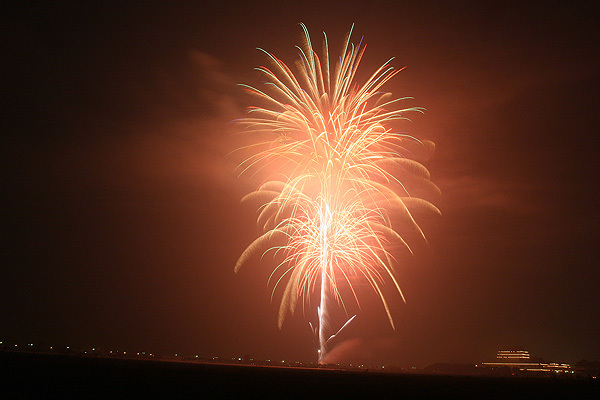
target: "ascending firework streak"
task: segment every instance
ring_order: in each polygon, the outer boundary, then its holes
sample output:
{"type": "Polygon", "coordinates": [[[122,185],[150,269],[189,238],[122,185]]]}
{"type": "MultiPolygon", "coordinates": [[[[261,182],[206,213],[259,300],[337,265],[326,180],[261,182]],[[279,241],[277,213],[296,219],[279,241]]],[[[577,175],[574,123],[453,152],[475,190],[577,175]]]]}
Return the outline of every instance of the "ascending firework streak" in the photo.
{"type": "Polygon", "coordinates": [[[266,175],[265,183],[244,198],[259,202],[257,222],[263,233],[242,253],[235,267],[236,272],[253,257],[271,252],[279,256],[277,265],[269,279],[275,281],[273,293],[280,283],[285,285],[279,310],[278,324],[280,328],[288,311],[293,314],[299,298],[303,305],[310,303],[311,294],[319,292],[318,325],[315,330],[319,344],[319,361],[323,361],[328,349],[328,341],[335,336],[329,322],[329,308],[335,303],[345,308],[342,292],[348,293],[360,308],[359,296],[353,282],[360,280],[367,282],[380,299],[393,329],[395,325],[382,287],[389,282],[404,301],[394,270],[396,262],[389,249],[395,242],[410,250],[409,244],[398,232],[407,228],[423,237],[423,233],[413,218],[413,212],[417,208],[440,212],[430,202],[411,195],[407,180],[434,191],[439,190],[430,182],[428,170],[413,159],[408,145],[423,144],[416,139],[393,131],[388,125],[393,121],[403,119],[406,112],[423,110],[416,108],[399,109],[398,105],[403,99],[392,99],[389,93],[381,93],[380,88],[398,72],[387,61],[361,86],[354,85],[354,78],[365,48],[350,42],[351,29],[346,39],[341,57],[331,72],[327,38],[324,34],[322,61],[313,49],[307,28],[301,23],[306,39],[304,46],[298,48],[300,55],[296,74],[278,58],[263,50],[273,66],[256,68],[266,79],[266,89],[262,91],[246,85],[241,85],[265,103],[265,107],[251,107],[247,118],[241,120],[247,131],[257,135],[257,141],[244,148],[252,153],[240,166],[242,173],[249,170],[266,175]]]}

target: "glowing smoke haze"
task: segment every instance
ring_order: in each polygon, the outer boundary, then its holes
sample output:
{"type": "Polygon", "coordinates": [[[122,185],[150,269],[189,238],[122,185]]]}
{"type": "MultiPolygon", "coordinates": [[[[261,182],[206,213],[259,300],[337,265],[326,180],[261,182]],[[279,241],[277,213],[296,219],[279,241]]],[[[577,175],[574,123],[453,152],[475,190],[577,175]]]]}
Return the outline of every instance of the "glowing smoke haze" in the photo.
{"type": "Polygon", "coordinates": [[[316,323],[309,322],[318,343],[318,360],[323,363],[336,335],[356,319],[349,310],[360,309],[362,295],[374,293],[380,301],[392,328],[396,329],[390,305],[390,296],[405,300],[396,273],[401,265],[397,255],[411,252],[411,239],[425,240],[425,236],[415,218],[415,213],[440,213],[429,200],[439,194],[439,189],[431,182],[428,170],[416,160],[416,152],[433,150],[433,144],[396,131],[396,122],[407,120],[407,113],[423,111],[419,107],[400,108],[409,98],[395,98],[381,89],[398,71],[391,66],[391,59],[380,67],[360,86],[354,82],[366,45],[351,43],[352,28],[346,38],[339,59],[330,60],[328,39],[324,33],[322,57],[314,50],[307,28],[302,23],[306,41],[298,48],[299,56],[295,72],[275,56],[261,49],[266,55],[271,65],[256,68],[266,82],[263,89],[242,85],[263,105],[250,107],[247,117],[237,121],[245,128],[241,134],[252,137],[252,141],[241,149],[247,156],[239,166],[240,174],[259,176],[263,184],[242,199],[257,206],[257,224],[262,233],[240,256],[235,267],[236,272],[251,261],[272,256],[275,261],[269,280],[274,295],[277,288],[283,287],[278,319],[280,329],[287,314],[293,314],[301,303],[303,311],[318,302],[316,323]],[[338,325],[332,317],[335,308],[344,310],[346,322],[338,325]]]}

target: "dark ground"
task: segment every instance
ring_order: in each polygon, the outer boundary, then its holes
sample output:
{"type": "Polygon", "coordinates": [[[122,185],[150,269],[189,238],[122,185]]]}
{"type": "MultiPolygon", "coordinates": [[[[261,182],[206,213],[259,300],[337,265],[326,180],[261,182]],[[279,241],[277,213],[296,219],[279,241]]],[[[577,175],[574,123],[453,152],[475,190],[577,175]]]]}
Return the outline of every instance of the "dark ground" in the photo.
{"type": "Polygon", "coordinates": [[[501,378],[464,376],[444,376],[388,373],[244,366],[150,361],[4,352],[0,354],[0,399],[25,398],[169,398],[184,396],[198,398],[229,398],[236,396],[258,398],[388,398],[411,399],[421,398],[484,399],[559,399],[575,399],[600,398],[600,384],[595,381],[576,379],[501,378]]]}

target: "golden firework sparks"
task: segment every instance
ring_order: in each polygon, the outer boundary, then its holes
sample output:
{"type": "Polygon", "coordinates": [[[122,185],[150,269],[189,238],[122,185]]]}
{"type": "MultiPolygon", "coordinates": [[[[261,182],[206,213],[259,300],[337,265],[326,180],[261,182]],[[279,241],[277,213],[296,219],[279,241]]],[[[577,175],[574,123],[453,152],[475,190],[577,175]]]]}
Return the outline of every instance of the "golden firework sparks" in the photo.
{"type": "Polygon", "coordinates": [[[413,159],[408,144],[421,143],[418,139],[392,130],[394,121],[406,119],[406,113],[423,111],[419,107],[400,108],[400,103],[409,98],[395,98],[381,90],[383,85],[399,72],[391,66],[391,59],[376,70],[361,87],[353,82],[366,47],[350,43],[352,28],[345,39],[344,48],[335,68],[331,72],[327,37],[324,33],[323,59],[314,52],[307,28],[301,23],[307,41],[299,48],[300,57],[295,74],[282,60],[265,51],[272,66],[255,68],[266,78],[264,91],[242,84],[266,106],[249,107],[249,116],[239,121],[256,140],[244,148],[252,153],[240,166],[241,174],[250,171],[265,175],[264,184],[243,199],[259,201],[257,222],[263,234],[247,247],[234,267],[236,272],[254,256],[271,251],[284,254],[283,259],[274,269],[270,279],[274,281],[273,294],[280,283],[285,285],[279,312],[279,327],[288,312],[294,313],[299,299],[308,302],[312,293],[319,291],[318,324],[319,360],[325,356],[331,331],[326,313],[332,299],[343,306],[342,286],[351,292],[351,296],[360,306],[359,297],[351,282],[357,279],[366,281],[379,298],[393,327],[394,323],[382,286],[389,282],[404,300],[395,272],[397,264],[387,247],[395,241],[410,250],[409,244],[398,232],[397,223],[424,235],[412,214],[417,207],[439,213],[438,209],[426,200],[413,196],[405,181],[437,191],[425,167],[413,159]]]}

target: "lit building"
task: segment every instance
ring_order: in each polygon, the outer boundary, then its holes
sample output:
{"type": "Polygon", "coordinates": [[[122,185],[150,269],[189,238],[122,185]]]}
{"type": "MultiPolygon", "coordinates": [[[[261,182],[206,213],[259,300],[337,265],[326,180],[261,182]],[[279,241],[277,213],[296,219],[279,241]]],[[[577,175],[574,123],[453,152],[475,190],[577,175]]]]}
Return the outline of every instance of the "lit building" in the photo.
{"type": "Polygon", "coordinates": [[[556,363],[548,363],[538,359],[533,359],[527,350],[498,350],[495,362],[488,362],[480,364],[484,367],[495,368],[507,368],[530,372],[563,373],[573,373],[573,371],[570,364],[556,363]]]}
{"type": "Polygon", "coordinates": [[[497,360],[518,361],[525,361],[531,359],[529,352],[525,350],[499,350],[497,353],[497,360]]]}

